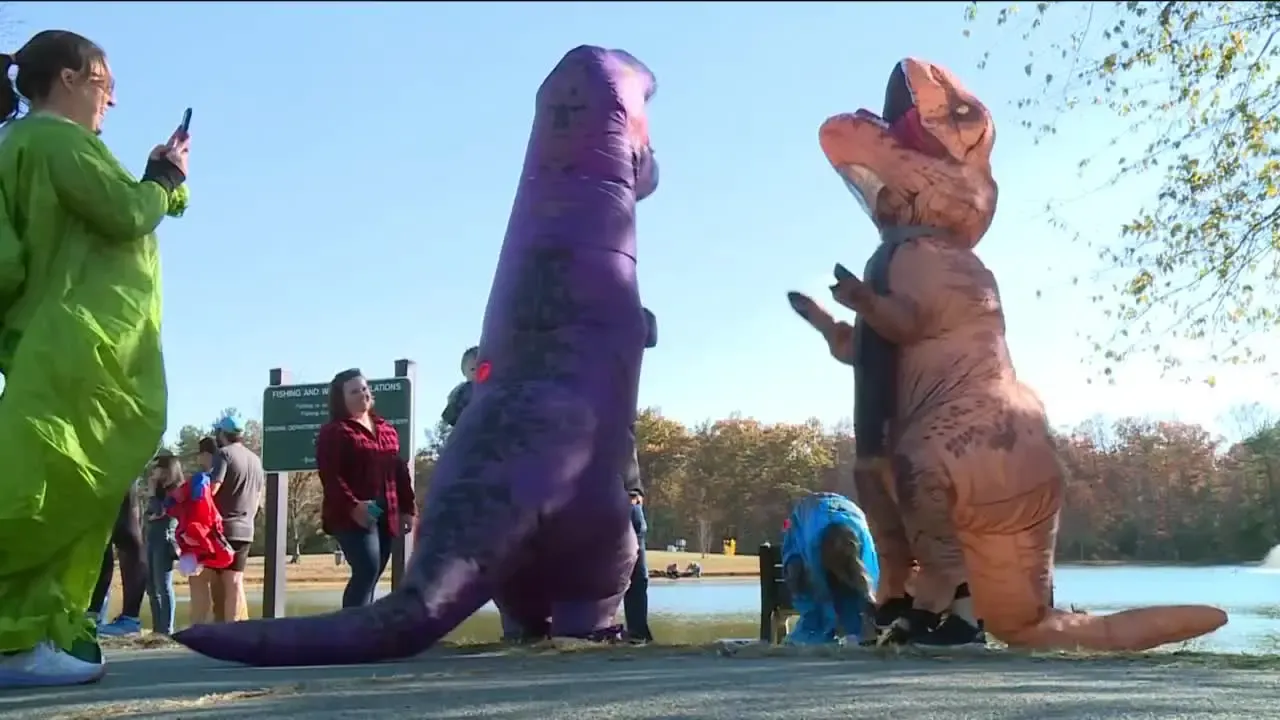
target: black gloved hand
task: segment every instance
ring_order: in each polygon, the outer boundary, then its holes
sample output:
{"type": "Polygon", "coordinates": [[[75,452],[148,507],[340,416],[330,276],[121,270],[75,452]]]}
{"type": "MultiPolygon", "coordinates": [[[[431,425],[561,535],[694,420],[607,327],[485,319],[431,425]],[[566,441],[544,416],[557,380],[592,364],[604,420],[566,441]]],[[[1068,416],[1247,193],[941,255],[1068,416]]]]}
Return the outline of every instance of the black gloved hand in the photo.
{"type": "Polygon", "coordinates": [[[142,181],[152,181],[162,186],[166,191],[171,192],[184,183],[186,178],[185,173],[164,154],[150,156],[142,177],[142,181]]]}

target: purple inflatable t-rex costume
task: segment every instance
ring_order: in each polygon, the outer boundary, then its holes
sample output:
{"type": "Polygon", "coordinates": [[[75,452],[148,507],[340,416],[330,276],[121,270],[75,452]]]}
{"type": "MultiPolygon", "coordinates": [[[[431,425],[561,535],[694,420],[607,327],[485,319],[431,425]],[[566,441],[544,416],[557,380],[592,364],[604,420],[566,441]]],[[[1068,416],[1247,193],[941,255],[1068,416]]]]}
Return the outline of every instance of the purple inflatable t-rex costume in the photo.
{"type": "Polygon", "coordinates": [[[637,554],[628,498],[618,479],[630,456],[628,428],[633,420],[646,327],[635,276],[635,204],[657,188],[657,169],[648,140],[645,104],[657,86],[650,71],[626,52],[583,46],[568,52],[541,86],[526,159],[484,320],[479,359],[490,367],[443,449],[425,505],[420,532],[404,586],[371,605],[321,616],[194,626],[174,638],[196,651],[215,658],[262,666],[348,664],[406,657],[427,649],[492,599],[528,633],[591,638],[610,629],[637,554]]]}

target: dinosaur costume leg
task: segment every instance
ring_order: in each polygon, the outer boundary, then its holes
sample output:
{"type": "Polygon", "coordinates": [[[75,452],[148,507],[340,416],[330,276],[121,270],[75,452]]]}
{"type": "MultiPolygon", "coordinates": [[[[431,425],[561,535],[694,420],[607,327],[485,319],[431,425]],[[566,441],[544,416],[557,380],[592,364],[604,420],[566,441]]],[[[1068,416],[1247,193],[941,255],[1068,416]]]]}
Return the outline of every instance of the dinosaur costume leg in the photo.
{"type": "Polygon", "coordinates": [[[494,596],[494,603],[499,611],[504,641],[520,643],[533,642],[546,639],[550,636],[551,618],[551,600],[544,588],[547,578],[541,574],[543,569],[533,559],[533,552],[512,564],[515,569],[507,577],[498,581],[494,596]]]}
{"type": "Polygon", "coordinates": [[[900,510],[891,490],[892,474],[886,461],[878,460],[855,465],[854,478],[858,504],[864,512],[878,552],[880,575],[876,596],[880,602],[905,597],[915,559],[900,510]]]}
{"type": "Polygon", "coordinates": [[[914,583],[914,608],[939,615],[951,606],[957,590],[967,579],[963,552],[952,518],[952,506],[946,459],[936,452],[936,446],[916,438],[905,437],[898,447],[900,451],[893,459],[893,477],[903,524],[911,544],[911,550],[920,568],[914,583]]]}
{"type": "Polygon", "coordinates": [[[551,631],[582,636],[608,631],[637,556],[628,498],[619,480],[628,459],[642,353],[648,331],[636,282],[635,204],[657,188],[657,168],[649,145],[645,107],[657,84],[648,69],[625,52],[583,45],[567,53],[538,90],[534,123],[517,194],[484,319],[478,361],[488,369],[451,434],[434,473],[405,585],[371,605],[322,616],[194,627],[175,635],[175,639],[208,656],[256,665],[321,665],[369,662],[413,655],[432,646],[494,596],[515,617],[539,625],[550,615],[551,631]]]}
{"type": "Polygon", "coordinates": [[[504,631],[528,641],[549,636],[600,639],[617,636],[621,629],[614,624],[614,617],[629,580],[616,578],[613,573],[582,572],[590,568],[614,568],[633,562],[638,550],[634,533],[629,531],[629,504],[620,504],[610,492],[611,497],[594,498],[588,504],[593,522],[585,523],[577,520],[579,511],[569,507],[557,517],[547,517],[542,523],[545,529],[532,537],[524,550],[520,570],[500,582],[494,600],[504,614],[504,631]]]}

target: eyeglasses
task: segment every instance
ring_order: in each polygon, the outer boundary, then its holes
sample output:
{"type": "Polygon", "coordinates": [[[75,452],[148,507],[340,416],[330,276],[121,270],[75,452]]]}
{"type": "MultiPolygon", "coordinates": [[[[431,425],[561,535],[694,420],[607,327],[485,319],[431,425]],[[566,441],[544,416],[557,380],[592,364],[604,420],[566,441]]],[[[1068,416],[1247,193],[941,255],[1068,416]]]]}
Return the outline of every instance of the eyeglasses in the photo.
{"type": "Polygon", "coordinates": [[[87,79],[87,84],[108,94],[114,94],[115,84],[114,78],[109,75],[98,73],[93,73],[87,79]]]}

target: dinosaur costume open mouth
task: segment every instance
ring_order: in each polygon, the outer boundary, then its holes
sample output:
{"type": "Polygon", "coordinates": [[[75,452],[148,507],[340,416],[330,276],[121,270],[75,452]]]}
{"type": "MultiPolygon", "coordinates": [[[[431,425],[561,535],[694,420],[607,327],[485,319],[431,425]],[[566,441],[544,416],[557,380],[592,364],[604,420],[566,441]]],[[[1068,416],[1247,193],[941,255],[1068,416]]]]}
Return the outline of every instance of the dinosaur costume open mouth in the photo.
{"type": "MultiPolygon", "coordinates": [[[[927,130],[922,120],[915,89],[911,85],[910,75],[905,68],[905,63],[914,61],[906,60],[896,64],[887,84],[883,112],[879,115],[867,109],[860,109],[851,115],[842,116],[845,122],[873,126],[878,136],[900,148],[935,159],[953,159],[945,145],[927,130]]],[[[837,163],[835,167],[850,190],[868,213],[874,216],[875,202],[886,183],[871,167],[857,163],[837,163]]]]}
{"type": "MultiPolygon", "coordinates": [[[[887,84],[882,118],[877,118],[899,144],[909,150],[937,159],[954,159],[945,144],[928,131],[923,123],[917,98],[917,89],[912,86],[911,75],[905,70],[905,63],[914,61],[906,60],[896,64],[887,84]]],[[[862,110],[858,113],[875,117],[869,111],[862,110]]]]}

